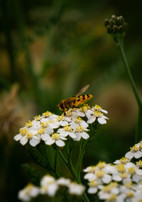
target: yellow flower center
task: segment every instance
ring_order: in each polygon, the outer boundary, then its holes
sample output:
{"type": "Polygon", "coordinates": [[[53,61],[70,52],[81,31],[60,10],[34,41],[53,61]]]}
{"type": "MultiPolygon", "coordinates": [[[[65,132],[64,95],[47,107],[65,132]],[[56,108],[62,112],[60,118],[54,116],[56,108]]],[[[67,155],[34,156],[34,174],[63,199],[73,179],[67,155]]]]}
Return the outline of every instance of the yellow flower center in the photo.
{"type": "Polygon", "coordinates": [[[95,166],[90,166],[89,168],[89,172],[95,172],[97,169],[97,167],[95,166]]]}
{"type": "Polygon", "coordinates": [[[136,173],[135,168],[134,167],[130,167],[129,169],[128,167],[128,172],[133,175],[136,173]]]}
{"type": "Polygon", "coordinates": [[[32,133],[28,132],[26,135],[28,139],[32,139],[33,136],[32,133]]]}
{"type": "Polygon", "coordinates": [[[39,115],[38,115],[33,118],[37,121],[40,121],[41,120],[41,116],[39,115]]]}
{"type": "Polygon", "coordinates": [[[120,164],[116,166],[117,171],[121,173],[125,172],[125,170],[126,170],[124,165],[122,164],[120,164]]]}
{"type": "Polygon", "coordinates": [[[136,152],[140,150],[139,146],[137,145],[139,144],[135,145],[129,149],[131,149],[131,152],[136,152]]]}
{"type": "Polygon", "coordinates": [[[142,160],[140,160],[136,162],[136,166],[140,168],[142,168],[142,160]]]}
{"type": "Polygon", "coordinates": [[[33,124],[32,121],[28,121],[30,122],[26,123],[27,128],[28,127],[32,127],[33,124]]]}
{"type": "Polygon", "coordinates": [[[99,162],[97,166],[98,167],[101,169],[105,167],[106,165],[106,163],[104,162],[99,162]]]}
{"type": "Polygon", "coordinates": [[[89,186],[92,187],[94,187],[98,185],[98,182],[94,180],[93,180],[89,182],[89,186]]]}
{"type": "Polygon", "coordinates": [[[129,162],[130,160],[126,157],[122,157],[120,160],[121,164],[125,164],[129,162]]]}
{"type": "Polygon", "coordinates": [[[53,135],[52,133],[52,137],[54,140],[58,140],[60,136],[60,134],[58,133],[54,133],[53,135]]]}
{"type": "Polygon", "coordinates": [[[126,193],[127,197],[132,198],[134,195],[135,194],[131,191],[130,191],[126,193]]]}
{"type": "Polygon", "coordinates": [[[52,115],[52,113],[48,111],[44,112],[43,115],[44,117],[48,117],[52,115]]]}
{"type": "Polygon", "coordinates": [[[66,125],[64,128],[65,132],[66,131],[72,132],[72,128],[70,126],[66,125]]]}
{"type": "Polygon", "coordinates": [[[20,134],[22,135],[26,135],[27,131],[27,129],[26,128],[22,128],[21,130],[20,128],[20,134]]]}
{"type": "Polygon", "coordinates": [[[131,189],[133,186],[132,182],[126,182],[125,185],[126,188],[131,189]]]}
{"type": "Polygon", "coordinates": [[[79,125],[78,124],[75,130],[75,132],[83,132],[84,131],[84,127],[79,125]]]}
{"type": "Polygon", "coordinates": [[[37,134],[41,135],[42,134],[45,132],[45,128],[40,128],[42,129],[37,130],[37,134]]]}
{"type": "Polygon", "coordinates": [[[40,123],[43,128],[45,128],[49,126],[49,124],[46,120],[46,122],[42,122],[40,123]]]}
{"type": "Polygon", "coordinates": [[[100,170],[96,172],[97,179],[98,178],[100,178],[104,177],[104,173],[105,174],[103,170],[100,170]]]}

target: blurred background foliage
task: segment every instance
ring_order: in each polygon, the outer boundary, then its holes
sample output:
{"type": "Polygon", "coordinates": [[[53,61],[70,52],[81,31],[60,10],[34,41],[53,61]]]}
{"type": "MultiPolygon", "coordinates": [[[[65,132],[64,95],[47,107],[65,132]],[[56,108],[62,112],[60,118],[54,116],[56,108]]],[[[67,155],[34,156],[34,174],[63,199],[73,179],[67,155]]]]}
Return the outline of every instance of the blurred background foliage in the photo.
{"type": "MultiPolygon", "coordinates": [[[[125,46],[128,59],[135,80],[140,92],[142,91],[141,87],[142,81],[141,76],[142,56],[142,51],[141,46],[142,42],[141,9],[141,1],[114,1],[110,0],[94,1],[77,0],[79,1],[63,0],[33,0],[29,1],[25,0],[0,0],[0,164],[0,195],[1,201],[17,201],[17,192],[30,181],[29,179],[33,173],[26,163],[34,164],[26,152],[26,148],[13,141],[13,136],[18,133],[19,128],[25,125],[25,123],[36,115],[48,110],[56,113],[61,114],[56,105],[63,99],[73,95],[82,87],[87,84],[91,84],[88,92],[93,94],[94,98],[88,103],[92,105],[97,104],[101,106],[109,112],[108,116],[110,120],[106,126],[102,126],[96,133],[95,140],[88,146],[84,160],[83,168],[92,164],[96,164],[99,160],[109,162],[119,158],[134,144],[134,135],[137,116],[137,105],[128,81],[120,56],[119,51],[112,39],[106,32],[104,25],[104,18],[109,18],[112,14],[119,15],[123,15],[129,25],[129,28],[125,38],[125,46]]],[[[36,172],[41,174],[41,169],[36,167],[36,172]]],[[[61,162],[58,166],[62,167],[61,162]]]]}

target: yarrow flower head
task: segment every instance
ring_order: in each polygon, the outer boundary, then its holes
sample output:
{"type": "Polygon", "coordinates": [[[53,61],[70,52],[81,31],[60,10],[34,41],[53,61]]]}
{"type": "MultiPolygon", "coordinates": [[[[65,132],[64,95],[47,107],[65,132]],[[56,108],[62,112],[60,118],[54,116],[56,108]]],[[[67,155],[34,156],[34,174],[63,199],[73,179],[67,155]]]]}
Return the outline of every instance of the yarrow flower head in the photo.
{"type": "Polygon", "coordinates": [[[61,116],[54,114],[48,111],[43,113],[41,116],[36,116],[33,120],[26,123],[25,127],[21,128],[19,132],[14,138],[16,141],[20,141],[21,144],[24,145],[28,143],[28,141],[30,145],[34,147],[38,145],[39,144],[41,140],[45,142],[45,144],[50,145],[56,144],[59,147],[64,147],[65,145],[65,141],[69,139],[67,138],[71,138],[75,141],[80,141],[81,138],[86,139],[90,138],[89,133],[89,125],[94,123],[96,121],[101,124],[106,124],[108,118],[102,113],[108,114],[106,113],[108,112],[97,105],[93,107],[89,107],[88,105],[81,106],[83,107],[70,109],[65,113],[67,114],[62,114],[61,116]]]}
{"type": "Polygon", "coordinates": [[[85,179],[88,180],[88,187],[89,185],[88,192],[90,194],[94,194],[98,193],[98,195],[99,199],[107,201],[117,201],[115,202],[128,201],[132,202],[137,201],[142,201],[142,164],[140,152],[135,155],[133,154],[139,151],[140,151],[141,146],[141,142],[140,142],[130,149],[134,152],[128,153],[130,152],[126,153],[125,157],[120,158],[122,159],[117,160],[112,164],[108,164],[104,162],[100,162],[96,165],[90,166],[83,170],[86,174],[84,176],[85,179]],[[137,157],[137,159],[141,159],[140,160],[136,162],[136,164],[130,161],[133,157],[137,157]]]}
{"type": "Polygon", "coordinates": [[[47,195],[51,197],[53,197],[55,196],[58,189],[62,186],[64,186],[68,188],[68,190],[69,194],[74,195],[82,195],[85,189],[85,187],[81,184],[77,184],[76,182],[72,182],[70,179],[64,178],[60,178],[56,180],[53,176],[49,175],[44,175],[40,182],[40,186],[39,187],[35,186],[32,184],[28,184],[24,189],[20,190],[18,194],[18,198],[23,201],[29,201],[33,198],[37,197],[39,194],[43,195],[47,195]]]}

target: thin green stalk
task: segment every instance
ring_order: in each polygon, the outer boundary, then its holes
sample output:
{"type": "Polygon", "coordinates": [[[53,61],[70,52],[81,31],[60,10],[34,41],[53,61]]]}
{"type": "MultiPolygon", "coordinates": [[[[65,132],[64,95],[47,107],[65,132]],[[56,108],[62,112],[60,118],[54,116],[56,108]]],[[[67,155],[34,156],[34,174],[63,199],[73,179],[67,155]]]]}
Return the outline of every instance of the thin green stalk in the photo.
{"type": "Polygon", "coordinates": [[[57,166],[58,154],[57,150],[55,150],[55,154],[54,165],[54,171],[56,174],[57,170],[57,166]]]}
{"type": "Polygon", "coordinates": [[[133,77],[130,70],[126,55],[124,49],[123,40],[119,40],[118,43],[119,48],[121,53],[124,65],[127,72],[130,83],[134,94],[137,102],[138,106],[141,106],[142,102],[141,104],[141,100],[136,87],[133,77]]]}
{"type": "Polygon", "coordinates": [[[142,103],[136,87],[133,77],[130,70],[126,55],[124,49],[123,41],[122,39],[118,41],[118,46],[120,50],[122,57],[123,62],[127,73],[128,75],[129,80],[134,94],[138,105],[138,118],[136,131],[135,136],[135,142],[137,142],[141,140],[142,138],[142,103]]]}
{"type": "Polygon", "coordinates": [[[137,128],[136,127],[135,141],[136,143],[142,140],[142,104],[139,108],[138,115],[137,128]]]}
{"type": "MultiPolygon", "coordinates": [[[[75,180],[79,183],[80,183],[80,181],[78,177],[79,176],[77,176],[72,164],[71,160],[68,161],[64,155],[59,148],[58,151],[59,155],[69,170],[73,176],[75,180]]],[[[84,191],[83,196],[83,201],[86,202],[90,202],[90,201],[86,193],[84,191]]]]}
{"type": "Polygon", "coordinates": [[[80,172],[81,174],[81,171],[82,163],[85,151],[85,147],[87,143],[87,141],[83,142],[85,141],[81,140],[80,148],[78,160],[77,165],[77,175],[81,183],[80,172]]]}

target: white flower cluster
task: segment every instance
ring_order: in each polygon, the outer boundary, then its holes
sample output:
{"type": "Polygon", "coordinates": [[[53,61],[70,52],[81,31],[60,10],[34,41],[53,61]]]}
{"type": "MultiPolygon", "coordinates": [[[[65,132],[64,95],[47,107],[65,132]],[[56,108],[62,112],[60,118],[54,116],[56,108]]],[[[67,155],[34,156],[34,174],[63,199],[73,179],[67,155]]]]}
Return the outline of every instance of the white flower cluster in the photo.
{"type": "Polygon", "coordinates": [[[24,189],[20,190],[18,194],[18,198],[23,201],[29,201],[33,198],[37,197],[40,194],[44,195],[43,194],[47,195],[51,197],[54,197],[56,193],[60,186],[64,186],[68,188],[68,190],[69,194],[74,195],[82,195],[85,189],[86,188],[82,185],[75,182],[70,181],[70,179],[62,178],[60,178],[57,180],[53,177],[50,175],[46,175],[41,179],[40,186],[40,187],[35,186],[32,184],[28,184],[24,189]]]}
{"type": "Polygon", "coordinates": [[[20,141],[21,144],[24,145],[29,141],[29,144],[34,147],[39,144],[42,139],[47,145],[51,145],[55,143],[57,146],[61,147],[65,146],[65,142],[64,141],[69,137],[76,141],[80,141],[81,138],[86,139],[90,138],[89,137],[88,130],[89,124],[91,124],[97,120],[100,124],[106,124],[106,120],[108,119],[103,113],[107,114],[107,111],[102,109],[102,108],[97,105],[93,107],[89,107],[88,105],[84,105],[83,107],[70,109],[66,112],[66,115],[62,114],[64,115],[59,116],[47,111],[47,112],[43,113],[42,116],[36,116],[33,121],[29,121],[26,125],[26,126],[20,129],[20,133],[13,138],[17,141],[20,141]]]}
{"type": "MultiPolygon", "coordinates": [[[[107,164],[104,162],[100,162],[96,165],[94,166],[90,166],[83,170],[87,173],[85,174],[84,178],[88,180],[88,187],[89,185],[88,192],[90,194],[98,194],[99,199],[107,201],[112,201],[121,202],[125,201],[129,202],[142,201],[142,160],[137,161],[136,164],[131,162],[127,157],[124,157],[119,160],[117,160],[112,164],[107,164]]],[[[138,144],[137,145],[141,144],[141,142],[138,144]]],[[[139,158],[141,157],[139,154],[139,158]]]]}

